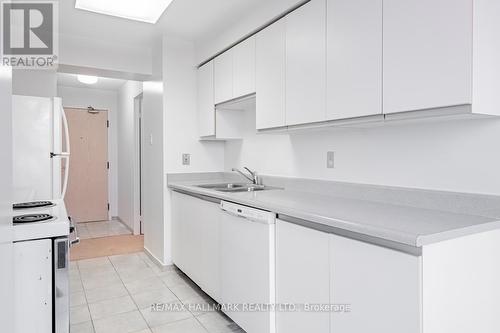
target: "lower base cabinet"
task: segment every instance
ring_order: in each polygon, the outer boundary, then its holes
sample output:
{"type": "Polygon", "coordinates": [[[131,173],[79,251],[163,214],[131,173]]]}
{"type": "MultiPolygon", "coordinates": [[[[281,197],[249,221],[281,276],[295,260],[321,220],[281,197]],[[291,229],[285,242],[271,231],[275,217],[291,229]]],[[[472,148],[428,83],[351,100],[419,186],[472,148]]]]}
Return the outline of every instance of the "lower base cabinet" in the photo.
{"type": "Polygon", "coordinates": [[[421,257],[416,256],[334,235],[278,220],[277,224],[276,253],[276,296],[278,305],[291,304],[295,305],[295,310],[289,312],[277,311],[277,333],[313,332],[318,333],[358,333],[362,332],[385,333],[421,333],[421,298],[421,257]]]}
{"type": "Polygon", "coordinates": [[[362,332],[383,333],[421,333],[421,257],[330,234],[330,302],[336,305],[341,310],[331,312],[331,332],[342,333],[358,333],[362,332]],[[347,312],[343,310],[348,308],[347,312]]]}
{"type": "Polygon", "coordinates": [[[172,240],[173,262],[207,293],[218,302],[239,303],[262,302],[262,292],[273,295],[272,290],[264,288],[263,277],[269,275],[269,271],[261,267],[263,261],[270,270],[275,267],[275,292],[276,298],[275,331],[268,320],[252,319],[253,313],[226,313],[247,328],[249,333],[259,332],[296,333],[310,332],[319,333],[466,333],[472,332],[500,333],[500,318],[497,313],[500,305],[500,273],[500,229],[423,246],[421,255],[415,255],[323,232],[277,219],[275,228],[263,234],[257,226],[224,214],[216,203],[174,192],[172,196],[172,240]],[[272,253],[272,244],[269,249],[262,248],[266,238],[275,240],[275,266],[271,256],[266,257],[255,253],[272,253]],[[265,322],[269,330],[253,325],[258,322],[265,322]]]}
{"type": "Polygon", "coordinates": [[[217,300],[220,299],[220,291],[219,254],[219,241],[220,209],[219,204],[176,192],[172,192],[172,252],[174,264],[182,270],[187,275],[211,297],[217,300]]]}
{"type": "Polygon", "coordinates": [[[308,312],[301,308],[307,304],[330,304],[329,245],[329,235],[318,231],[279,220],[276,221],[276,300],[279,307],[290,305],[289,312],[279,308],[276,314],[276,331],[282,333],[302,333],[307,332],[328,333],[330,329],[330,312],[308,312]]]}

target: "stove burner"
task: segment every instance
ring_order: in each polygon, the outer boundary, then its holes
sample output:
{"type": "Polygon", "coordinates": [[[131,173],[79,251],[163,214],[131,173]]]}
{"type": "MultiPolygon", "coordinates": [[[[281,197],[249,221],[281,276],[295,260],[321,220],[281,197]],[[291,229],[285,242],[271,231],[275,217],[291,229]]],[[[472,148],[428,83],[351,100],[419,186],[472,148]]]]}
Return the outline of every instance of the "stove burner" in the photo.
{"type": "Polygon", "coordinates": [[[55,205],[52,202],[48,201],[35,201],[33,202],[28,202],[13,204],[13,208],[14,210],[23,209],[38,208],[47,207],[51,207],[55,205]]]}
{"type": "Polygon", "coordinates": [[[27,214],[23,215],[15,216],[13,218],[13,223],[30,223],[46,221],[54,219],[53,218],[53,216],[48,214],[27,214]]]}

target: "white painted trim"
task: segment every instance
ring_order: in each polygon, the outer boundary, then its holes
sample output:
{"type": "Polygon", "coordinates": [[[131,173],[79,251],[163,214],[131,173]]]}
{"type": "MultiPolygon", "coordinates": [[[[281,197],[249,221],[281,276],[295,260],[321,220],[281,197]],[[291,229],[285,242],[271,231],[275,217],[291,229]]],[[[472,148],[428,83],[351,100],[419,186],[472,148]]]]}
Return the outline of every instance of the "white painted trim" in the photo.
{"type": "Polygon", "coordinates": [[[163,268],[174,265],[172,264],[174,263],[164,263],[153,255],[151,251],[146,248],[146,246],[144,246],[144,252],[154,263],[163,268]]]}
{"type": "Polygon", "coordinates": [[[133,166],[133,235],[139,235],[141,230],[140,229],[141,216],[140,207],[140,174],[139,176],[141,162],[139,155],[139,148],[138,139],[140,131],[139,130],[139,120],[142,116],[139,111],[142,111],[142,106],[141,104],[141,108],[137,108],[138,103],[142,103],[143,97],[142,91],[139,95],[135,96],[133,101],[134,105],[133,115],[134,119],[134,138],[133,136],[134,143],[133,166]]]}

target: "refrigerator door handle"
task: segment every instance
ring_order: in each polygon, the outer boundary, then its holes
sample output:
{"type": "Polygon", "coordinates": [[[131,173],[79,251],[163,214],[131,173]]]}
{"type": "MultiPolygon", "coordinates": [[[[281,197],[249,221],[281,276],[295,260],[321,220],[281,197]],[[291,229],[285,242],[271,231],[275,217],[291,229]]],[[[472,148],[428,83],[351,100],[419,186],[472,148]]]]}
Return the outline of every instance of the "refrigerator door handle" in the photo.
{"type": "Polygon", "coordinates": [[[60,105],[62,118],[63,119],[63,123],[65,134],[65,142],[66,152],[62,152],[60,155],[61,157],[66,158],[65,174],[63,186],[62,188],[61,199],[64,199],[67,191],[68,182],[69,178],[70,153],[70,143],[69,130],[67,118],[65,112],[65,111],[62,105],[60,105]]]}

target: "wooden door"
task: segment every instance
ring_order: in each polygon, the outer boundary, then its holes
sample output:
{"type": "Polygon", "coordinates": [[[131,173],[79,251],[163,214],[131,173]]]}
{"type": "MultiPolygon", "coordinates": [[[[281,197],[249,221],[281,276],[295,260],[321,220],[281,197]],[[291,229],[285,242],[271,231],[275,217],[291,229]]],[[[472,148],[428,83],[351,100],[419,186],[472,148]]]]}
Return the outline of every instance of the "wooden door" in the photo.
{"type": "Polygon", "coordinates": [[[108,220],[108,133],[107,122],[108,116],[107,111],[97,111],[89,112],[85,109],[65,108],[68,123],[71,149],[68,186],[65,201],[68,213],[77,222],[100,221],[108,220]]]}

